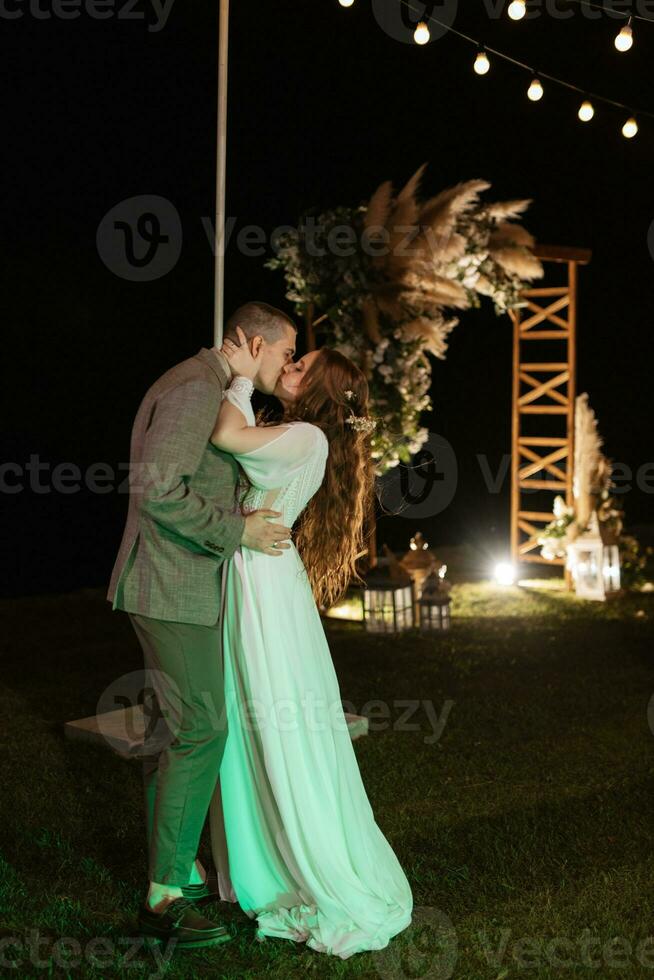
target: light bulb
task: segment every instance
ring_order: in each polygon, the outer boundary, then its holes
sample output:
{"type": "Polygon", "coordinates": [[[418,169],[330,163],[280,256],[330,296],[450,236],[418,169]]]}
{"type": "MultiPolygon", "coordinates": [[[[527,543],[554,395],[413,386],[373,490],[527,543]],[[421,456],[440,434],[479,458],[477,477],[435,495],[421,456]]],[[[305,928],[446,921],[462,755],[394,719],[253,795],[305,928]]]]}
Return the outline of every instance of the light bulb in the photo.
{"type": "Polygon", "coordinates": [[[491,64],[485,52],[482,48],[477,54],[474,64],[474,70],[477,74],[482,75],[486,74],[489,70],[491,64]]]}
{"type": "Polygon", "coordinates": [[[616,49],[620,52],[626,52],[633,46],[633,35],[630,18],[627,24],[622,27],[622,28],[615,38],[614,42],[616,49]]]}
{"type": "Polygon", "coordinates": [[[525,0],[512,0],[508,7],[507,12],[510,18],[515,21],[522,19],[525,15],[526,11],[526,5],[525,0]]]}
{"type": "Polygon", "coordinates": [[[638,131],[638,126],[635,117],[630,117],[624,124],[622,128],[622,134],[624,137],[629,139],[634,137],[638,131]]]}
{"type": "Polygon", "coordinates": [[[423,45],[429,42],[430,36],[429,28],[425,22],[419,22],[416,27],[414,34],[414,42],[420,45],[423,45]]]}
{"type": "Polygon", "coordinates": [[[578,118],[583,122],[589,121],[593,118],[594,114],[594,109],[592,103],[588,100],[584,100],[581,104],[578,111],[578,118]]]}
{"type": "Polygon", "coordinates": [[[543,88],[540,80],[536,77],[534,77],[531,82],[528,91],[528,98],[532,101],[537,101],[541,99],[543,95],[543,88]]]}
{"type": "Polygon", "coordinates": [[[353,5],[354,0],[339,0],[340,5],[344,7],[349,7],[353,5]]]}

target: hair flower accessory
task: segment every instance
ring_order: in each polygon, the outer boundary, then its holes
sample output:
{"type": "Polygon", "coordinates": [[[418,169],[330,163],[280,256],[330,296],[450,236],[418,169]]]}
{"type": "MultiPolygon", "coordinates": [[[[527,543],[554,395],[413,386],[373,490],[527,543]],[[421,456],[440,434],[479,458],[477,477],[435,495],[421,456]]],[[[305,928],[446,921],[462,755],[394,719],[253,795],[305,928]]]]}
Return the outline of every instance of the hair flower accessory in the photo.
{"type": "Polygon", "coordinates": [[[375,430],[377,424],[376,420],[368,416],[357,416],[353,414],[345,419],[345,424],[351,425],[355,431],[360,431],[369,433],[375,430]]]}
{"type": "Polygon", "coordinates": [[[355,397],[355,393],[351,390],[344,390],[344,394],[347,400],[350,401],[355,397]]]}

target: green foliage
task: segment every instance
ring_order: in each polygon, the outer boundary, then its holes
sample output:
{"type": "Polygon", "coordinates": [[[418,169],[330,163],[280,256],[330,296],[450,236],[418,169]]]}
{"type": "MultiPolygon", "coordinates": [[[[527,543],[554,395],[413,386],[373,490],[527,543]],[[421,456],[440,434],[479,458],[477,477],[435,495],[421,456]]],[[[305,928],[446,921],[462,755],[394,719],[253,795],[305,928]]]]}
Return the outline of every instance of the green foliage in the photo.
{"type": "Polygon", "coordinates": [[[650,546],[642,546],[634,535],[622,534],[618,540],[621,566],[621,584],[624,588],[631,589],[640,588],[648,582],[654,582],[654,549],[650,546]]]}

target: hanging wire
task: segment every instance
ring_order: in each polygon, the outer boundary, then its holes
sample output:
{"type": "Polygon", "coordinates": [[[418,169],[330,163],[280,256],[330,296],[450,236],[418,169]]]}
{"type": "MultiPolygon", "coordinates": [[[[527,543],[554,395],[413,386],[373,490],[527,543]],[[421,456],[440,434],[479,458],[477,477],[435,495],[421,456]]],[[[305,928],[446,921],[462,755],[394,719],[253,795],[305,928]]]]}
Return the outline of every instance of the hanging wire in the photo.
{"type": "MultiPolygon", "coordinates": [[[[586,98],[591,98],[637,116],[654,118],[654,112],[630,106],[569,82],[542,70],[529,65],[499,50],[488,45],[441,21],[432,14],[427,15],[419,11],[407,0],[399,0],[407,9],[421,17],[427,23],[432,22],[449,32],[478,48],[482,45],[486,52],[512,64],[519,68],[548,81],[566,88],[579,94],[586,98]]],[[[582,2],[582,0],[575,0],[575,2],[582,2]]]]}
{"type": "Polygon", "coordinates": [[[621,17],[625,19],[639,20],[650,23],[654,23],[654,18],[646,17],[636,13],[616,10],[610,7],[607,7],[593,0],[567,0],[567,2],[577,3],[582,6],[585,6],[591,9],[596,9],[606,13],[610,13],[617,17],[621,17]]]}

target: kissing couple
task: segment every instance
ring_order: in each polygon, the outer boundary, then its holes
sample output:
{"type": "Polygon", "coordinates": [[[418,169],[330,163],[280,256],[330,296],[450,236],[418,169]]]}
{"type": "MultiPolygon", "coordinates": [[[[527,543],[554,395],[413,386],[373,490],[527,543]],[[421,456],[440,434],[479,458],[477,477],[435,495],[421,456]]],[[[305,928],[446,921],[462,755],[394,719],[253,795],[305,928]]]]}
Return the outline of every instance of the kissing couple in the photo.
{"type": "Polygon", "coordinates": [[[363,552],[363,519],[373,491],[367,381],[360,368],[338,351],[324,347],[294,361],[297,328],[287,314],[262,302],[247,302],[227,320],[222,348],[206,348],[168,370],[147,391],[136,414],[131,437],[129,511],[107,596],[114,608],[126,611],[142,646],[151,714],[165,734],[142,759],[150,888],[138,914],[139,931],[151,945],[173,941],[177,948],[211,947],[231,939],[233,933],[210,914],[209,903],[234,902],[256,923],[256,936],[291,940],[344,959],[358,952],[381,949],[411,922],[412,892],[398,859],[374,819],[343,712],[339,686],[319,612],[342,595],[363,552]],[[281,423],[257,423],[250,403],[253,389],[277,397],[284,411],[281,423]],[[206,872],[196,855],[208,812],[214,870],[206,872]]]}

